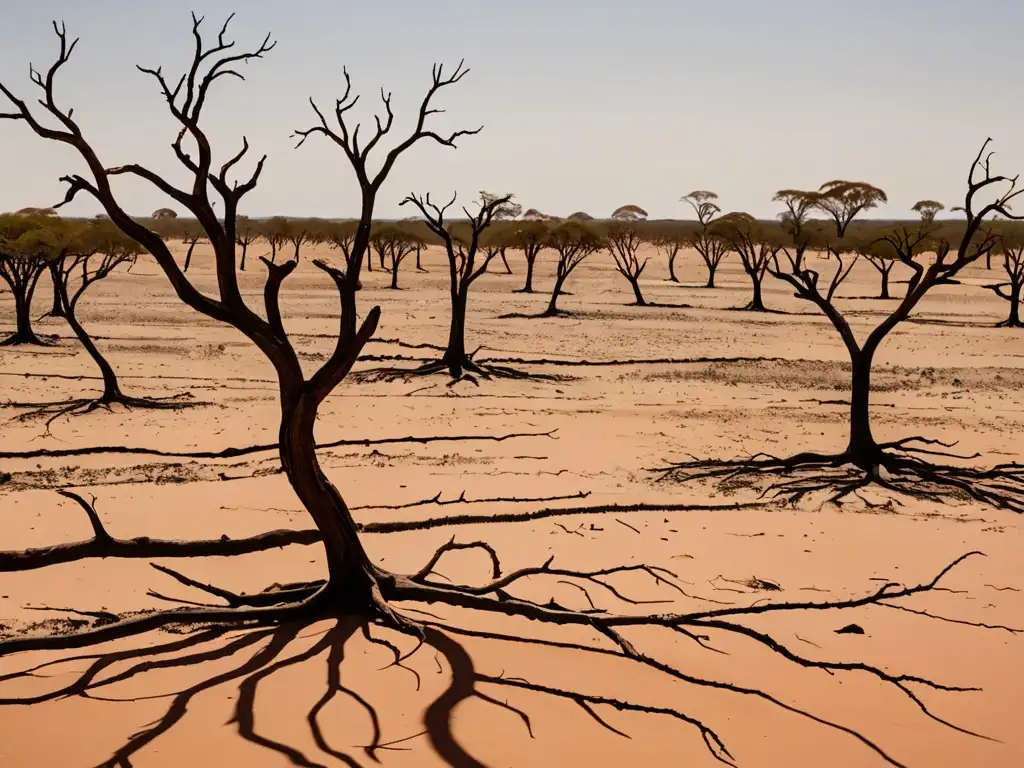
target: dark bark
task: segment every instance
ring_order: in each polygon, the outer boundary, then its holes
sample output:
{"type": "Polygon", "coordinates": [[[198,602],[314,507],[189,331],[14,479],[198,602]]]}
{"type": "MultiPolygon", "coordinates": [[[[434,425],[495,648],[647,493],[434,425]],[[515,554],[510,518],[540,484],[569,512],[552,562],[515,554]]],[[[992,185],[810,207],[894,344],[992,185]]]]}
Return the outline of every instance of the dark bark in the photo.
{"type": "Polygon", "coordinates": [[[542,316],[556,316],[559,312],[557,305],[557,300],[561,292],[565,279],[565,278],[559,275],[556,279],[548,306],[542,316]]]}
{"type": "Polygon", "coordinates": [[[635,304],[638,306],[646,306],[647,304],[642,294],[638,280],[627,275],[629,281],[635,296],[635,304]]]}
{"type": "Polygon", "coordinates": [[[416,262],[415,266],[417,271],[428,272],[421,266],[421,252],[422,248],[418,245],[415,250],[416,254],[416,262]]]}
{"type": "Polygon", "coordinates": [[[242,241],[240,244],[241,248],[240,271],[245,271],[246,267],[246,261],[247,251],[249,243],[248,241],[242,241]]]}
{"type": "Polygon", "coordinates": [[[398,282],[398,277],[400,261],[399,260],[395,260],[392,266],[391,275],[391,279],[390,288],[395,290],[399,289],[398,282]]]}
{"type": "Polygon", "coordinates": [[[1020,297],[1020,288],[1018,287],[1011,296],[1010,305],[1010,310],[1007,325],[1020,328],[1021,324],[1019,309],[1020,297]]]}
{"type": "Polygon", "coordinates": [[[194,250],[198,242],[194,241],[189,243],[185,261],[182,272],[187,272],[190,266],[194,250]]]}
{"type": "Polygon", "coordinates": [[[371,609],[373,580],[370,561],[359,539],[357,527],[347,506],[338,491],[322,471],[317,457],[314,430],[318,405],[317,399],[301,386],[301,373],[295,372],[296,381],[282,381],[282,390],[301,390],[299,395],[282,395],[282,413],[279,437],[281,463],[288,480],[322,536],[334,601],[355,612],[366,612],[371,609]]]}
{"type": "Polygon", "coordinates": [[[505,273],[509,275],[513,274],[513,273],[507,259],[507,253],[506,255],[507,248],[502,247],[499,252],[500,257],[502,261],[506,271],[505,273]]]}
{"type": "Polygon", "coordinates": [[[718,265],[717,262],[713,264],[707,261],[708,273],[708,279],[706,287],[712,289],[716,287],[715,282],[715,277],[718,265]]]}
{"type": "Polygon", "coordinates": [[[60,318],[65,317],[65,313],[60,291],[60,277],[58,268],[56,262],[49,265],[49,269],[52,285],[52,307],[48,314],[52,317],[56,317],[60,318]]]}
{"type": "Polygon", "coordinates": [[[868,472],[879,463],[882,453],[872,434],[870,423],[870,399],[871,369],[873,358],[873,351],[863,351],[851,354],[852,369],[851,381],[850,433],[846,454],[854,464],[868,472]]]}
{"type": "Polygon", "coordinates": [[[670,254],[668,260],[669,279],[673,282],[680,283],[675,271],[675,261],[678,255],[678,251],[670,254]]]}
{"type": "Polygon", "coordinates": [[[889,279],[892,265],[891,262],[888,266],[881,270],[881,289],[879,299],[890,299],[891,297],[889,293],[889,279]]]}
{"type": "Polygon", "coordinates": [[[77,319],[74,305],[71,305],[65,315],[65,319],[78,340],[100,370],[103,380],[103,393],[98,402],[108,404],[124,400],[115,372],[110,364],[100,352],[89,334],[77,319]]]}
{"type": "Polygon", "coordinates": [[[27,344],[46,346],[45,342],[37,336],[32,326],[31,309],[32,300],[37,282],[43,270],[39,269],[34,275],[30,275],[25,279],[8,280],[8,284],[12,291],[15,301],[16,327],[14,333],[0,342],[0,346],[11,346],[27,344]]]}
{"type": "Polygon", "coordinates": [[[753,274],[750,275],[753,285],[753,296],[751,301],[747,308],[753,311],[765,311],[766,308],[763,302],[762,293],[762,278],[753,274]]]}
{"type": "Polygon", "coordinates": [[[523,293],[533,293],[533,280],[535,263],[541,248],[528,247],[524,249],[524,254],[526,261],[526,275],[524,287],[516,291],[523,293]]]}
{"type": "Polygon", "coordinates": [[[460,378],[463,372],[463,366],[467,359],[465,341],[466,319],[468,299],[467,292],[459,290],[454,290],[452,296],[452,312],[449,337],[445,352],[441,361],[446,364],[452,378],[460,378]]]}

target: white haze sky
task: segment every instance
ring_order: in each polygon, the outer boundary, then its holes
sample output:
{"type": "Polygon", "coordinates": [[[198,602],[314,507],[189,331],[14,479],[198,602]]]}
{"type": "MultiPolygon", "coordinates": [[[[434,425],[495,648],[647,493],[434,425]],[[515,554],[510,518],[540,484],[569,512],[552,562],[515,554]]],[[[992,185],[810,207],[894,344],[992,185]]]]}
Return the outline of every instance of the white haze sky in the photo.
{"type": "MultiPolygon", "coordinates": [[[[378,198],[378,217],[413,215],[397,203],[411,191],[470,201],[480,189],[514,193],[523,205],[563,216],[580,209],[602,217],[624,202],[641,205],[654,217],[689,217],[678,197],[696,187],[718,191],[723,208],[769,217],[779,212],[770,197],[782,187],[812,188],[835,177],[868,181],[887,190],[891,202],[872,215],[903,218],[921,197],[962,204],[967,167],[985,137],[992,135],[996,170],[1012,175],[1024,169],[1024,76],[1020,53],[1024,6],[1020,0],[856,0],[690,0],[466,2],[462,0],[251,0],[245,3],[195,0],[212,36],[230,11],[240,11],[229,33],[241,46],[256,45],[269,30],[279,42],[275,51],[245,67],[246,82],[224,79],[215,88],[204,122],[220,161],[234,154],[246,134],[256,156],[270,155],[260,185],[244,202],[242,214],[345,217],[358,213],[358,186],[339,149],[320,136],[296,151],[290,133],[313,124],[309,95],[328,110],[341,92],[343,63],[362,97],[355,113],[371,125],[380,86],[392,91],[396,120],[393,142],[408,133],[435,60],[453,67],[463,56],[472,72],[459,84],[441,92],[436,105],[448,110],[431,124],[439,132],[484,125],[482,134],[462,140],[458,151],[423,142],[402,158],[378,198]]],[[[151,79],[135,70],[135,63],[163,67],[173,80],[188,63],[192,42],[188,4],[167,0],[39,0],[9,4],[0,31],[0,79],[24,98],[36,98],[26,73],[29,61],[45,69],[57,49],[49,21],[62,18],[81,42],[58,84],[59,102],[73,110],[105,165],[140,162],[185,184],[169,146],[178,131],[151,79]]],[[[0,121],[0,210],[53,204],[64,197],[59,175],[85,170],[74,151],[38,138],[21,122],[0,121]]],[[[141,216],[169,202],[143,183],[123,182],[117,186],[128,212],[141,216]]],[[[92,215],[100,208],[83,195],[65,214],[92,215]]]]}

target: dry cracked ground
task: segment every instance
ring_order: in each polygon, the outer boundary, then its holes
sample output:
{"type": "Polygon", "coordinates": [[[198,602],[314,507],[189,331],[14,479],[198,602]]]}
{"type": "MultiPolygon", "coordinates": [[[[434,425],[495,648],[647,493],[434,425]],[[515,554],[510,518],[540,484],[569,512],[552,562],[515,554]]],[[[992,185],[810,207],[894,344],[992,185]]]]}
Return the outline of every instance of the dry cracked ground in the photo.
{"type": "MultiPolygon", "coordinates": [[[[511,439],[341,445],[321,450],[322,463],[362,524],[565,509],[514,522],[443,525],[424,531],[366,532],[369,553],[391,571],[416,571],[443,541],[488,541],[508,569],[554,561],[567,569],[648,563],[669,569],[685,595],[638,575],[615,577],[615,588],[658,612],[764,601],[820,601],[866,595],[886,581],[919,583],[968,550],[986,553],[958,565],[939,590],[888,608],[779,613],[743,620],[808,658],[860,662],[980,692],[917,691],[936,715],[984,738],[930,720],[904,693],[864,673],[801,668],[753,641],[712,637],[708,646],[653,628],[632,633],[632,643],[694,677],[692,683],[568,645],[603,645],[596,633],[444,608],[430,611],[463,630],[444,651],[424,647],[397,665],[386,641],[406,655],[415,639],[328,620],[293,631],[194,637],[162,632],[80,651],[18,654],[0,658],[0,700],[28,699],[72,685],[100,657],[109,659],[87,694],[0,707],[0,766],[361,765],[411,766],[716,765],[694,727],[656,712],[618,711],[610,700],[679,709],[716,730],[740,766],[886,766],[874,743],[897,764],[917,767],[1024,765],[1024,635],[1021,521],[1015,514],[953,499],[941,504],[866,493],[839,508],[808,499],[795,508],[759,501],[757,492],[660,483],[650,469],[672,459],[840,449],[845,441],[848,364],[844,348],[826,320],[769,279],[765,301],[786,315],[729,311],[749,300],[749,283],[734,260],[723,265],[716,290],[704,289],[700,259],[682,255],[681,286],[663,280],[664,264],[652,262],[642,286],[649,300],[677,307],[629,307],[633,295],[602,254],[580,267],[560,305],[573,314],[553,319],[500,319],[502,314],[541,312],[547,295],[519,295],[523,266],[510,254],[515,275],[488,274],[471,293],[468,346],[483,357],[562,378],[555,381],[491,381],[447,387],[441,378],[385,382],[347,381],[323,404],[318,429],[319,442],[422,436],[552,433],[511,439]],[[474,675],[586,693],[589,703],[501,683],[471,682],[474,675]],[[154,646],[148,663],[116,652],[154,646]],[[153,736],[135,751],[132,739],[161,723],[153,736]],[[864,633],[835,631],[855,623],[864,633]]],[[[101,411],[54,420],[50,434],[18,404],[86,396],[99,385],[89,360],[60,321],[43,320],[38,328],[61,336],[58,347],[0,349],[0,451],[126,446],[185,453],[276,442],[277,404],[272,369],[243,337],[181,306],[151,261],[93,287],[79,311],[132,395],[190,394],[194,407],[178,411],[101,411]]],[[[230,538],[310,525],[270,451],[219,459],[116,453],[0,460],[0,551],[87,539],[89,521],[60,487],[93,497],[104,525],[117,537],[230,538]]],[[[883,345],[874,376],[873,425],[880,440],[919,434],[950,441],[989,464],[1019,458],[1024,396],[1024,333],[994,327],[1006,304],[981,287],[995,274],[975,266],[958,286],[941,287],[883,345]]],[[[206,598],[141,561],[110,558],[0,575],[0,632],[63,631],[98,619],[55,609],[121,614],[206,598]]],[[[446,267],[433,251],[418,274],[407,263],[400,292],[387,290],[386,272],[367,273],[360,307],[380,303],[384,318],[357,371],[430,359],[447,337],[446,267]]],[[[318,546],[291,546],[242,557],[161,561],[199,580],[240,592],[317,578],[324,570],[318,546]]],[[[330,352],[338,304],[327,279],[309,265],[310,252],[284,288],[285,325],[310,368],[330,352]]],[[[863,263],[844,287],[842,304],[861,336],[894,302],[872,300],[879,276],[863,263]]],[[[590,598],[574,585],[538,576],[517,588],[520,595],[584,610],[590,598]]],[[[447,554],[438,570],[460,584],[487,581],[491,565],[482,551],[447,554]]],[[[209,254],[200,250],[189,274],[212,292],[209,254]]],[[[253,300],[262,290],[263,267],[253,260],[242,281],[253,300]]],[[[537,286],[548,289],[553,265],[542,253],[537,286]]],[[[601,608],[617,606],[613,593],[592,594],[601,608]]],[[[9,326],[14,307],[5,293],[0,314],[9,326]]]]}

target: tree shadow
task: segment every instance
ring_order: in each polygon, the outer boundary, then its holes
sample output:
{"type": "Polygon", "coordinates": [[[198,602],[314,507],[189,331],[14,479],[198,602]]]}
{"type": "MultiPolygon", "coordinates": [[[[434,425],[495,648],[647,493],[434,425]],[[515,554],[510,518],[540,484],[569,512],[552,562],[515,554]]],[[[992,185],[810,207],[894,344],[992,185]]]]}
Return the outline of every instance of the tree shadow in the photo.
{"type": "MultiPolygon", "coordinates": [[[[321,768],[338,763],[355,768],[381,763],[381,753],[408,749],[407,743],[424,735],[436,753],[453,768],[484,768],[488,765],[475,755],[454,730],[454,709],[471,699],[516,714],[529,738],[535,738],[530,713],[500,697],[498,692],[514,689],[576,705],[599,727],[628,740],[627,726],[614,722],[613,711],[666,718],[695,731],[712,757],[725,765],[737,765],[725,739],[710,725],[680,709],[590,693],[585,690],[536,682],[504,674],[492,675],[480,671],[460,638],[568,651],[583,657],[612,659],[619,664],[649,667],[673,680],[704,689],[758,699],[805,720],[808,724],[838,731],[893,766],[904,765],[870,737],[850,727],[783,700],[765,690],[692,674],[638,650],[627,656],[615,649],[622,637],[602,647],[597,627],[594,644],[530,637],[521,632],[472,629],[408,606],[408,611],[430,616],[432,620],[417,620],[418,634],[385,627],[380,619],[368,620],[360,616],[322,616],[270,626],[226,627],[176,626],[171,638],[150,633],[146,646],[53,659],[0,676],[0,707],[33,705],[73,698],[107,702],[170,701],[161,715],[126,738],[97,768],[131,767],[142,754],[179,725],[196,698],[202,693],[226,686],[235,687],[233,713],[228,723],[242,740],[283,757],[292,765],[321,768]],[[409,687],[420,692],[421,674],[408,662],[433,650],[438,674],[446,661],[450,682],[422,711],[422,730],[394,738],[386,737],[382,717],[369,698],[341,673],[347,650],[357,635],[388,652],[392,661],[373,674],[395,667],[409,673],[409,687]],[[306,744],[296,745],[267,735],[256,720],[256,703],[262,685],[288,669],[316,663],[318,659],[327,661],[323,689],[304,715],[309,736],[321,754],[314,754],[306,744]],[[333,743],[323,721],[329,705],[345,698],[365,714],[366,740],[359,745],[342,748],[333,743]],[[188,670],[200,670],[206,664],[219,670],[185,687],[167,692],[118,699],[116,685],[131,682],[133,692],[144,675],[173,669],[175,682],[188,670]],[[64,681],[67,675],[52,674],[58,666],[88,660],[86,671],[76,672],[72,681],[33,695],[2,696],[4,685],[15,684],[23,692],[26,679],[64,681]]],[[[709,653],[729,655],[715,643],[737,627],[730,622],[708,620],[699,631],[676,632],[709,653]]],[[[772,640],[768,646],[789,661],[834,677],[837,671],[875,673],[863,664],[816,661],[801,657],[772,640]]],[[[932,684],[920,678],[902,676],[890,678],[927,717],[966,734],[981,736],[937,717],[904,683],[919,683],[945,691],[974,690],[932,684]]],[[[743,626],[743,633],[753,644],[766,644],[767,635],[743,626]]],[[[99,626],[111,617],[80,612],[99,626]]]]}

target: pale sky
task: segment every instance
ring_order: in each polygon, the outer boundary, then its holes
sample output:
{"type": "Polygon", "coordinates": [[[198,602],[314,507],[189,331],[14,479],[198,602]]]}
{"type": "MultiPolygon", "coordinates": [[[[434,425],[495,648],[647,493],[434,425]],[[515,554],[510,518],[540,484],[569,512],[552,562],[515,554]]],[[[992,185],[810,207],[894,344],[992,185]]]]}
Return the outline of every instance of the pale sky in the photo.
{"type": "MultiPolygon", "coordinates": [[[[887,190],[891,203],[873,215],[902,218],[917,199],[932,197],[950,206],[962,204],[968,164],[987,135],[994,138],[995,168],[1011,176],[1024,168],[1024,70],[1019,54],[1024,15],[1021,0],[773,0],[682,0],[469,2],[462,0],[235,0],[195,0],[212,36],[230,11],[240,11],[229,33],[241,46],[256,45],[269,30],[279,42],[274,52],[246,67],[247,82],[220,80],[204,122],[221,162],[235,153],[244,133],[254,151],[270,155],[259,187],[242,205],[245,214],[346,217],[358,212],[358,187],[339,149],[318,136],[296,151],[290,133],[314,124],[308,96],[329,110],[342,89],[341,67],[347,64],[369,130],[381,85],[394,92],[395,142],[408,131],[436,60],[453,67],[463,56],[472,72],[459,84],[442,91],[436,105],[448,111],[432,124],[438,131],[485,126],[454,150],[423,142],[400,160],[377,201],[380,218],[413,214],[397,204],[410,191],[471,200],[480,189],[514,193],[523,205],[563,216],[580,209],[601,217],[623,203],[639,204],[657,218],[689,217],[679,196],[696,188],[716,190],[724,208],[768,218],[779,211],[770,198],[779,187],[812,188],[835,177],[868,181],[887,190]]],[[[136,162],[177,174],[170,144],[177,132],[153,81],[133,68],[138,63],[180,74],[191,52],[190,5],[169,0],[36,0],[8,4],[0,32],[0,78],[20,96],[36,98],[26,75],[29,61],[45,69],[57,49],[49,21],[60,18],[81,41],[59,84],[59,98],[76,116],[106,165],[136,162]]],[[[55,203],[64,196],[59,175],[84,170],[74,152],[36,137],[23,123],[2,121],[0,125],[0,211],[55,203]]],[[[131,214],[144,215],[168,202],[145,184],[124,183],[122,201],[131,214]]],[[[65,214],[92,215],[100,208],[83,195],[65,214]]]]}

